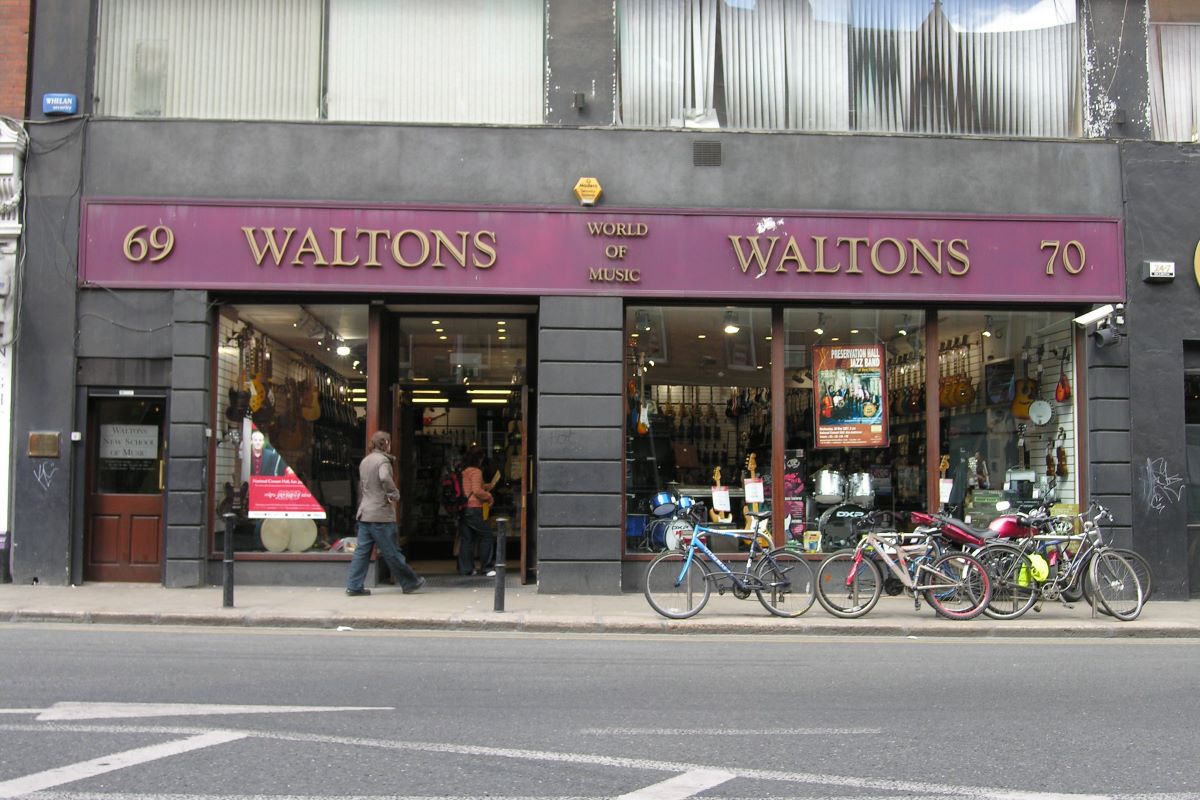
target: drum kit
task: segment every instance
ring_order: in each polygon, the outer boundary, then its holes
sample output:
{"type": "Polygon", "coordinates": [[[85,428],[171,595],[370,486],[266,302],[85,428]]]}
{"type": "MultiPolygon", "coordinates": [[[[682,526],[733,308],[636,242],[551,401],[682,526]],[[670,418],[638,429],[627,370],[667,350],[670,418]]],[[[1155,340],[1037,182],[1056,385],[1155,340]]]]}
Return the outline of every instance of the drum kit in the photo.
{"type": "Polygon", "coordinates": [[[848,479],[839,471],[827,468],[819,471],[813,476],[812,502],[818,506],[828,506],[819,515],[810,513],[809,518],[817,517],[817,525],[822,541],[822,550],[829,552],[857,545],[857,533],[855,525],[859,519],[866,515],[874,504],[875,494],[873,478],[869,472],[851,473],[848,479]]]}
{"type": "Polygon", "coordinates": [[[685,495],[681,496],[672,491],[666,491],[655,494],[649,502],[652,520],[648,521],[645,529],[644,544],[645,548],[652,551],[670,550],[677,548],[694,527],[689,518],[696,504],[694,498],[685,495]]]}

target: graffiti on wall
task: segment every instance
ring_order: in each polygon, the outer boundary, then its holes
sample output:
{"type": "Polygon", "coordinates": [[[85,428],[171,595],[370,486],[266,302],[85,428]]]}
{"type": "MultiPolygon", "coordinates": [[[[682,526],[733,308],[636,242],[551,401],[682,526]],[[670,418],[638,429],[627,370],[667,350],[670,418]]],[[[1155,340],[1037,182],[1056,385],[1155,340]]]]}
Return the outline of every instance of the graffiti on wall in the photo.
{"type": "Polygon", "coordinates": [[[1164,458],[1147,458],[1140,475],[1141,491],[1141,499],[1147,510],[1160,514],[1170,505],[1179,502],[1183,494],[1184,484],[1182,476],[1171,473],[1164,458]]]}

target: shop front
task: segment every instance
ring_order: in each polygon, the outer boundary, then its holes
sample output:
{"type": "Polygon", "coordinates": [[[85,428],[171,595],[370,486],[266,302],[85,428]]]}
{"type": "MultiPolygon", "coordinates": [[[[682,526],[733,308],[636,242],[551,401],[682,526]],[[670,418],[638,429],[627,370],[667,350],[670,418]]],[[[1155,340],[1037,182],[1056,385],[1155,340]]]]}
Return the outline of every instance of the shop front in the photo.
{"type": "Polygon", "coordinates": [[[1088,495],[1085,338],[1072,319],[1093,304],[1121,302],[1125,297],[1121,223],[1113,217],[853,213],[488,206],[421,206],[93,199],[84,202],[80,274],[86,287],[203,292],[209,303],[210,433],[205,479],[205,522],[195,534],[215,579],[224,533],[217,522],[229,488],[248,483],[252,514],[233,534],[241,574],[254,581],[335,583],[344,575],[347,541],[352,535],[357,462],[371,430],[392,431],[402,481],[401,534],[410,555],[433,572],[457,572],[454,525],[440,498],[441,477],[472,446],[485,450],[485,474],[499,486],[490,519],[506,527],[510,562],[542,591],[596,593],[638,589],[644,562],[672,540],[660,511],[665,497],[691,496],[715,519],[735,524],[746,514],[769,509],[777,543],[793,538],[815,555],[845,543],[855,519],[874,508],[897,512],[944,506],[980,522],[1000,500],[1034,503],[1050,492],[1067,508],[1088,495]],[[290,487],[312,499],[304,510],[278,505],[290,487]]]}

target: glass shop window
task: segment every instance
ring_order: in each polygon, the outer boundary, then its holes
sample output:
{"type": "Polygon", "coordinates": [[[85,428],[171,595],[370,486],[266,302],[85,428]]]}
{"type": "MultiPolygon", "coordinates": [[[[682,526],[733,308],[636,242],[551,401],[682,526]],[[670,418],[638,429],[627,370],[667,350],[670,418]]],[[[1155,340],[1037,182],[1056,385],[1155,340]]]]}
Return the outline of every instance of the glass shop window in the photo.
{"type": "Polygon", "coordinates": [[[217,417],[222,433],[212,471],[214,485],[213,536],[215,550],[222,550],[225,485],[250,484],[250,517],[261,511],[271,516],[242,521],[234,534],[234,550],[239,553],[303,554],[314,556],[344,553],[346,541],[354,539],[358,465],[365,454],[366,361],[368,306],[362,305],[238,304],[220,309],[217,361],[217,417]]]}
{"type": "Polygon", "coordinates": [[[784,310],[785,356],[786,459],[795,475],[788,490],[788,509],[793,525],[802,524],[808,551],[832,552],[855,542],[855,522],[871,510],[904,511],[926,507],[926,431],[923,341],[925,317],[919,309],[788,309],[784,310]]]}
{"type": "MultiPolygon", "coordinates": [[[[671,545],[671,513],[682,503],[701,503],[708,521],[743,528],[744,512],[768,510],[771,499],[771,313],[767,308],[628,306],[625,319],[626,351],[625,459],[627,553],[656,552],[671,545]]],[[[712,547],[737,547],[735,540],[714,537],[712,547]]]]}
{"type": "Polygon", "coordinates": [[[982,526],[996,516],[995,503],[1006,499],[1017,508],[1032,507],[1049,495],[1072,514],[1078,503],[1077,418],[1074,380],[1076,357],[1071,313],[1059,311],[1002,312],[971,311],[941,311],[938,318],[939,340],[937,358],[939,381],[937,389],[940,411],[939,498],[952,514],[982,526]]]}

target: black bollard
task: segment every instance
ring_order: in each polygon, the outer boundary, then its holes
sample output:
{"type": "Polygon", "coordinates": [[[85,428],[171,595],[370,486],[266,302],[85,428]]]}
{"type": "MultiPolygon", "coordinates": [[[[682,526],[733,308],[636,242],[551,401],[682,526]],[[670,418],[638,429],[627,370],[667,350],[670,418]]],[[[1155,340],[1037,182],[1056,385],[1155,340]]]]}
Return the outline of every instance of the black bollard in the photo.
{"type": "Polygon", "coordinates": [[[494,612],[504,612],[504,599],[506,563],[507,527],[509,521],[507,517],[500,516],[495,518],[497,540],[496,545],[494,566],[496,575],[494,602],[494,612]]]}
{"type": "Polygon", "coordinates": [[[230,511],[223,514],[224,524],[223,582],[223,607],[231,609],[234,605],[234,560],[233,539],[238,517],[238,513],[230,511]]]}

